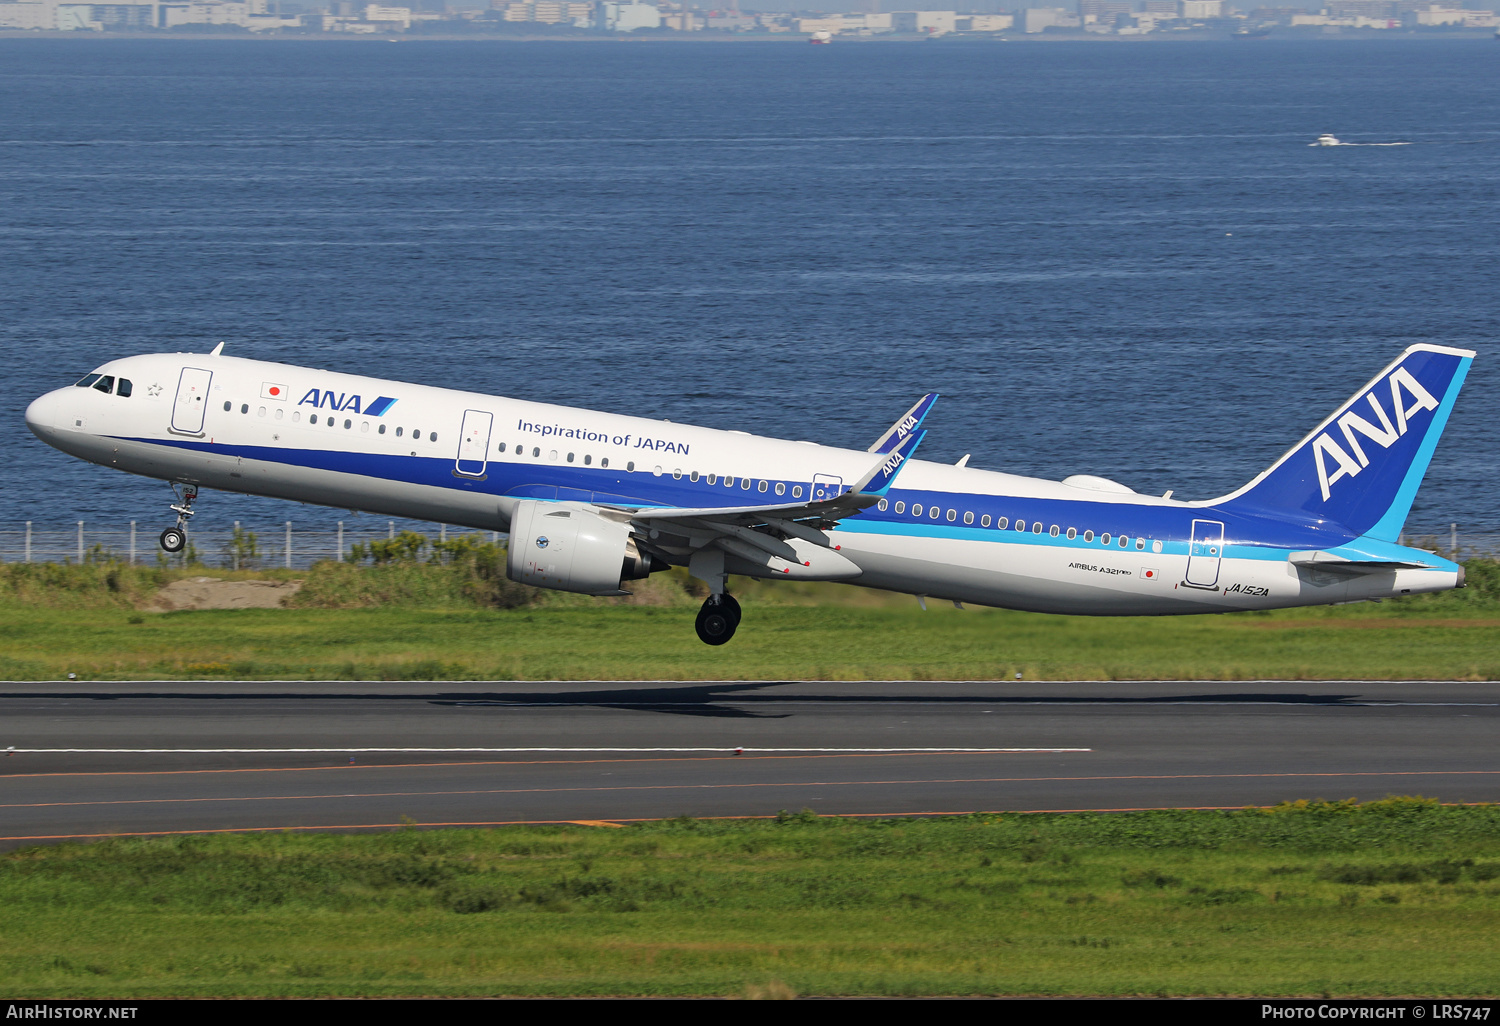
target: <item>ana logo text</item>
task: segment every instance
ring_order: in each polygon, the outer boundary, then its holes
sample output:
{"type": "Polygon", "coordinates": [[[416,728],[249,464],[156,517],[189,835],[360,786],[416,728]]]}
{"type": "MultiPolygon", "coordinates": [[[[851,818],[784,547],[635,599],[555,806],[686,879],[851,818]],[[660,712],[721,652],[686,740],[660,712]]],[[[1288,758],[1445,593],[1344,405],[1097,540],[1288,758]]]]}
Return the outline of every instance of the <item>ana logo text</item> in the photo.
{"type": "Polygon", "coordinates": [[[380,417],[392,407],[397,400],[389,397],[378,397],[362,408],[362,397],[357,394],[338,393],[314,388],[309,390],[297,405],[310,405],[316,408],[328,409],[359,414],[372,417],[380,417]]]}
{"type": "Polygon", "coordinates": [[[1365,398],[1379,422],[1378,427],[1360,415],[1358,403],[1337,418],[1337,422],[1348,448],[1344,448],[1326,431],[1314,439],[1312,447],[1324,501],[1330,498],[1332,484],[1345,477],[1354,477],[1370,464],[1370,459],[1357,435],[1362,435],[1386,450],[1407,432],[1410,419],[1421,410],[1435,410],[1439,403],[1405,368],[1399,368],[1388,377],[1395,424],[1373,390],[1365,398]],[[1331,474],[1327,462],[1331,459],[1335,465],[1331,474]]]}

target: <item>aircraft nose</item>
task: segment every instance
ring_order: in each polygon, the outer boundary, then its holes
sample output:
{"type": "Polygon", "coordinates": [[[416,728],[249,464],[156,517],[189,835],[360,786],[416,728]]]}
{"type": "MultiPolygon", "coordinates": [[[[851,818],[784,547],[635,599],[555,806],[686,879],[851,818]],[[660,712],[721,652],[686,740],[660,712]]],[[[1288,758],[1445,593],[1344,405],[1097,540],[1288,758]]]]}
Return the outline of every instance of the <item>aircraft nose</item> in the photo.
{"type": "Polygon", "coordinates": [[[25,418],[28,428],[42,440],[51,444],[62,427],[64,396],[67,390],[59,389],[43,395],[34,400],[26,409],[25,418]]]}

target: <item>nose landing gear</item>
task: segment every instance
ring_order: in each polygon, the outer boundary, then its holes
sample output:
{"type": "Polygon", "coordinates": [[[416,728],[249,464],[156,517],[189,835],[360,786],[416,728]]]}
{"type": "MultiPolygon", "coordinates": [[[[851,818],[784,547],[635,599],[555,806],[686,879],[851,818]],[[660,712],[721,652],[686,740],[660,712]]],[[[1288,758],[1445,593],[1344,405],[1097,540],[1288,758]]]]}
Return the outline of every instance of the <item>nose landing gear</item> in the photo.
{"type": "Polygon", "coordinates": [[[181,492],[177,492],[177,485],[173,484],[174,493],[178,494],[179,502],[172,504],[169,508],[178,515],[176,525],[163,530],[159,538],[160,548],[169,553],[178,553],[184,549],[187,539],[186,527],[188,522],[195,512],[192,507],[198,495],[197,485],[183,485],[181,492]]]}
{"type": "Polygon", "coordinates": [[[741,618],[740,604],[726,592],[716,595],[712,595],[705,601],[698,614],[695,624],[695,629],[700,640],[709,645],[721,645],[733,638],[741,618]]]}

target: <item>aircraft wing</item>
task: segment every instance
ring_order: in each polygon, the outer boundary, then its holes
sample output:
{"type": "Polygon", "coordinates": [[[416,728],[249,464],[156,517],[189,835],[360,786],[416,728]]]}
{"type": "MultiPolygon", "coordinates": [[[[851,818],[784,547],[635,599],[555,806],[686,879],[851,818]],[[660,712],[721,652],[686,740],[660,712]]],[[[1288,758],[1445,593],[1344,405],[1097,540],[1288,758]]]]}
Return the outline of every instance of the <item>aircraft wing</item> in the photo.
{"type": "Polygon", "coordinates": [[[736,507],[683,508],[679,507],[596,507],[601,514],[629,523],[641,547],[676,562],[687,562],[691,572],[721,592],[725,572],[750,572],[733,566],[740,564],[794,578],[818,580],[839,580],[858,576],[863,570],[839,552],[840,547],[825,532],[843,519],[879,502],[926,435],[923,431],[910,431],[889,453],[881,454],[855,485],[835,497],[813,501],[736,507]]]}
{"type": "Polygon", "coordinates": [[[784,501],[734,507],[704,507],[700,508],[600,505],[601,512],[617,514],[618,519],[640,520],[646,518],[665,520],[678,519],[723,520],[727,522],[755,521],[770,518],[795,521],[810,520],[827,522],[830,526],[843,517],[854,514],[877,503],[889,490],[900,471],[925,437],[926,431],[909,432],[889,453],[881,454],[859,481],[838,495],[827,499],[788,503],[784,501]]]}

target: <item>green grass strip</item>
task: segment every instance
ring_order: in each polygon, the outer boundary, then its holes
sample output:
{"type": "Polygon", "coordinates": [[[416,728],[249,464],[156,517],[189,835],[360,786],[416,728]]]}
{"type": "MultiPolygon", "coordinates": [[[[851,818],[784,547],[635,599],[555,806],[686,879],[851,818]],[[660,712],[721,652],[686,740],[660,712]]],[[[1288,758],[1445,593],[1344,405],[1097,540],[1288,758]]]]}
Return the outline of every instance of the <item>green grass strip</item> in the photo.
{"type": "Polygon", "coordinates": [[[1469,560],[1470,587],[1458,592],[1350,606],[1152,618],[1066,617],[988,609],[957,610],[935,600],[925,612],[909,597],[837,585],[732,582],[746,610],[739,634],[725,647],[704,647],[694,635],[695,584],[677,570],[632,585],[640,594],[625,602],[526,589],[503,578],[503,548],[454,540],[431,561],[401,560],[375,564],[323,563],[305,572],[211,572],[222,579],[299,579],[294,608],[148,612],[162,587],[205,568],[134,567],[116,563],[0,565],[0,611],[7,628],[0,640],[0,678],[13,680],[174,678],[463,680],[816,679],[1072,679],[1500,679],[1500,562],[1469,560]]]}
{"type": "Polygon", "coordinates": [[[1500,806],[1444,807],[1423,798],[1395,798],[1377,802],[1296,803],[1269,810],[1053,815],[1039,814],[866,821],[784,815],[769,821],[664,821],[613,829],[586,826],[320,834],[186,836],[39,848],[0,855],[0,990],[9,998],[231,995],[630,995],[921,994],[1471,996],[1500,994],[1494,939],[1500,932],[1500,806]]]}

